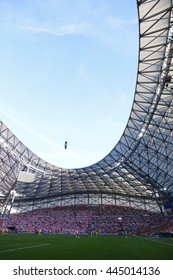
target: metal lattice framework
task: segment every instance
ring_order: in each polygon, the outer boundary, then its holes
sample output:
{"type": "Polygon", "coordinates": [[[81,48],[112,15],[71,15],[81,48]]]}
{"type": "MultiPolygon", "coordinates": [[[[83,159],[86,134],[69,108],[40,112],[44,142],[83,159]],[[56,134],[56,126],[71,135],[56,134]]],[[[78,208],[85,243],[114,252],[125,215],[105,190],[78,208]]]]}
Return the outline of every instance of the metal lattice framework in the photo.
{"type": "Polygon", "coordinates": [[[0,201],[1,213],[9,212],[13,206],[19,212],[39,208],[65,204],[92,204],[109,203],[119,205],[127,205],[161,212],[164,204],[173,200],[173,117],[173,85],[171,81],[173,73],[172,57],[173,47],[173,0],[137,0],[139,27],[139,58],[137,78],[134,100],[129,119],[122,136],[117,144],[107,156],[95,164],[84,168],[72,169],[60,168],[45,161],[30,151],[6,126],[1,120],[0,125],[0,201]],[[18,180],[19,172],[29,170],[29,175],[34,174],[34,180],[30,182],[22,182],[18,180]],[[14,200],[14,190],[17,194],[14,200]]]}

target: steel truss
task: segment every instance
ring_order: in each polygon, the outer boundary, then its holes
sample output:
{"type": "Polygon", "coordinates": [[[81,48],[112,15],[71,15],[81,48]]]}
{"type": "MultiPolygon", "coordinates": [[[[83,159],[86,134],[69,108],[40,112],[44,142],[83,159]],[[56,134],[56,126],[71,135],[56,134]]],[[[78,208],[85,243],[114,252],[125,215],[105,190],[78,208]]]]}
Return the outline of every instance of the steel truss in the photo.
{"type": "Polygon", "coordinates": [[[105,204],[124,205],[156,211],[162,211],[165,204],[173,204],[173,98],[173,85],[172,81],[173,73],[172,55],[173,49],[173,0],[137,0],[139,27],[139,57],[136,86],[133,103],[129,119],[122,135],[119,141],[107,156],[95,164],[84,168],[72,169],[60,168],[45,161],[33,153],[0,121],[0,205],[2,213],[9,213],[12,208],[19,212],[58,205],[81,204],[105,204]],[[19,182],[18,178],[20,171],[33,173],[35,177],[33,182],[19,182]]]}

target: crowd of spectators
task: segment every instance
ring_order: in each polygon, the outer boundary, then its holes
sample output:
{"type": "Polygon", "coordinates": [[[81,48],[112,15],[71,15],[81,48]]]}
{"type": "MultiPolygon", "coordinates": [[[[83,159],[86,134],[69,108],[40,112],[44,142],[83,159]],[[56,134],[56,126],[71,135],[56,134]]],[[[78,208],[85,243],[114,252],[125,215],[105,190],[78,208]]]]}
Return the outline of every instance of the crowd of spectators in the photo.
{"type": "Polygon", "coordinates": [[[166,230],[173,230],[173,222],[169,221],[169,229],[168,227],[168,223],[161,214],[133,208],[120,206],[106,205],[99,205],[95,206],[87,205],[75,205],[71,206],[59,206],[51,208],[38,209],[25,213],[15,214],[11,214],[8,218],[0,219],[0,231],[4,230],[6,231],[10,228],[15,228],[16,232],[21,233],[25,233],[60,234],[75,234],[77,230],[81,234],[128,234],[150,234],[162,227],[166,230]]]}

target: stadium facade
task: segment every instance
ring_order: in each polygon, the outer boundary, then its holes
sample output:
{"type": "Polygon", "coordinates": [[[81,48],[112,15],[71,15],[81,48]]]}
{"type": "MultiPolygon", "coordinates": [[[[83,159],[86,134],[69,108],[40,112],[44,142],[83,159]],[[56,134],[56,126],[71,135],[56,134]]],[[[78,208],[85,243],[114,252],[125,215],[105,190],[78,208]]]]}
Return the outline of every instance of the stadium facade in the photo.
{"type": "Polygon", "coordinates": [[[83,168],[67,169],[50,164],[39,157],[26,147],[10,130],[4,123],[0,120],[0,211],[3,216],[13,211],[18,212],[24,212],[40,208],[51,207],[59,205],[84,204],[94,205],[103,204],[123,205],[143,209],[162,212],[166,209],[172,213],[173,205],[173,69],[172,64],[173,42],[173,0],[137,0],[139,31],[139,47],[137,77],[134,98],[128,122],[119,141],[106,157],[94,164],[83,168]]]}

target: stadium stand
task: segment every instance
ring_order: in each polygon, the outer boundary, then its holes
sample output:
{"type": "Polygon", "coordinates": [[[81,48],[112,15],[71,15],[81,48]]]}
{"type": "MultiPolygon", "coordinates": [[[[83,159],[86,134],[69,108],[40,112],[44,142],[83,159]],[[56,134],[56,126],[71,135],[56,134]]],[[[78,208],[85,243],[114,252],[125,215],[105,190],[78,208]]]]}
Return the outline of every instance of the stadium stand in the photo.
{"type": "Polygon", "coordinates": [[[107,156],[98,162],[90,166],[77,169],[67,169],[48,163],[35,154],[18,139],[0,119],[0,211],[1,215],[0,228],[8,230],[14,228],[19,232],[33,232],[74,234],[77,229],[84,235],[91,231],[101,234],[153,234],[161,230],[172,231],[173,200],[173,149],[172,134],[173,114],[172,110],[173,66],[172,60],[173,52],[173,5],[171,0],[160,1],[152,0],[141,1],[137,0],[139,32],[139,58],[134,100],[128,122],[119,141],[107,156]],[[163,215],[170,216],[169,222],[163,215]]]}
{"type": "Polygon", "coordinates": [[[18,233],[30,233],[57,234],[74,234],[78,230],[80,234],[88,234],[91,232],[94,234],[133,234],[143,235],[148,233],[149,234],[160,231],[167,231],[173,229],[173,223],[167,221],[161,214],[132,208],[108,205],[92,206],[81,205],[73,206],[66,206],[42,209],[37,209],[30,212],[17,214],[13,214],[6,218],[0,220],[0,229],[1,231],[4,227],[7,232],[10,227],[14,226],[14,227],[18,233]]]}

